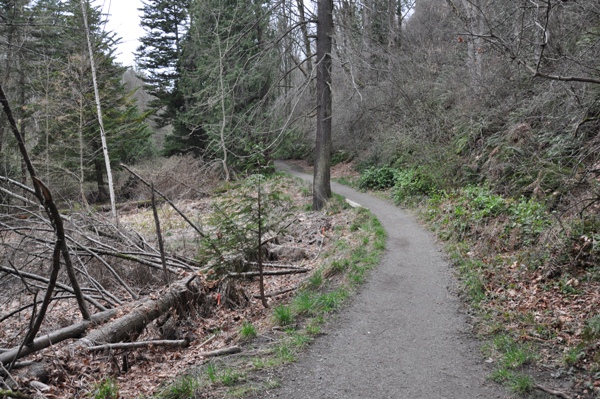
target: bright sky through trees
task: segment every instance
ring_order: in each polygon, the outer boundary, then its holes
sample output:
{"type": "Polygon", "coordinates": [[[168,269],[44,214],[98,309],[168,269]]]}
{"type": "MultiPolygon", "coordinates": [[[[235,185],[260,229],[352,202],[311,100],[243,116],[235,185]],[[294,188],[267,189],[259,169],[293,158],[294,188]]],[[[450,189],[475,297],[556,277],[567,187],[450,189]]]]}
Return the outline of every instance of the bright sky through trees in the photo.
{"type": "Polygon", "coordinates": [[[115,32],[123,39],[118,48],[117,55],[117,61],[126,66],[134,66],[134,57],[133,53],[140,44],[138,39],[145,34],[139,24],[141,12],[137,9],[142,7],[142,0],[94,0],[94,5],[102,6],[103,14],[108,14],[108,20],[107,29],[115,32]]]}

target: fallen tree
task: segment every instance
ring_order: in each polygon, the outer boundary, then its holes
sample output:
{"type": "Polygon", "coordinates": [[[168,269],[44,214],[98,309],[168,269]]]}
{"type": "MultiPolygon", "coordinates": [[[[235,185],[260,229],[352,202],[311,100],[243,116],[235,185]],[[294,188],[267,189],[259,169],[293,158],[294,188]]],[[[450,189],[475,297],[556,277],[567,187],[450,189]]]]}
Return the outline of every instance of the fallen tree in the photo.
{"type": "Polygon", "coordinates": [[[196,275],[178,281],[172,284],[166,292],[159,294],[159,298],[136,302],[123,308],[119,312],[121,316],[102,326],[89,332],[86,337],[79,342],[87,346],[105,343],[112,343],[131,340],[142,332],[146,325],[168,311],[170,309],[179,305],[186,307],[190,305],[188,302],[201,300],[202,294],[196,285],[194,288],[191,284],[196,275]]]}
{"type": "Polygon", "coordinates": [[[130,341],[141,332],[148,324],[174,307],[179,306],[189,306],[191,300],[197,301],[202,299],[202,295],[198,286],[192,286],[192,282],[196,276],[195,275],[176,282],[165,292],[155,299],[147,298],[113,309],[98,313],[91,316],[90,320],[86,320],[50,333],[38,338],[31,344],[13,348],[0,354],[0,363],[7,365],[13,361],[69,339],[80,338],[89,328],[104,322],[114,317],[115,319],[92,330],[83,338],[74,344],[74,349],[84,346],[125,341],[130,341]]]}

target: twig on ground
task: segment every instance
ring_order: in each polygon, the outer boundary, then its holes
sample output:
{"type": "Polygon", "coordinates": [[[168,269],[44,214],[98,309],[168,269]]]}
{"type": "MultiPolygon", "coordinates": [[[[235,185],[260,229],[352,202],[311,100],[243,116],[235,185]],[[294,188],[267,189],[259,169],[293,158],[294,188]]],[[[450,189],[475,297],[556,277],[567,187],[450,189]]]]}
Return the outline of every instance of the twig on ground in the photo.
{"type": "Polygon", "coordinates": [[[564,399],[573,399],[573,397],[562,391],[557,390],[549,388],[546,387],[539,384],[534,384],[534,388],[553,395],[564,399]]]}
{"type": "Polygon", "coordinates": [[[164,347],[185,347],[190,343],[186,340],[155,340],[153,341],[125,342],[100,345],[88,347],[87,350],[91,352],[100,351],[108,349],[133,349],[143,347],[161,346],[164,347]]]}
{"type": "Polygon", "coordinates": [[[241,352],[241,348],[236,346],[231,346],[233,347],[224,348],[213,351],[201,353],[198,355],[205,357],[213,357],[225,355],[238,353],[241,352]]]}

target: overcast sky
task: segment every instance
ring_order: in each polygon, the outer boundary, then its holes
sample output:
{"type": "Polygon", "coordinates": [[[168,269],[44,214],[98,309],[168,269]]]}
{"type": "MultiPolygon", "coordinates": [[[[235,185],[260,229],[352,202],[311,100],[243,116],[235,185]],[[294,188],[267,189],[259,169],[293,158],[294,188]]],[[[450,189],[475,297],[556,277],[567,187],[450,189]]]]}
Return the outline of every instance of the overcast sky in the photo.
{"type": "Polygon", "coordinates": [[[134,66],[134,57],[133,53],[139,45],[138,38],[144,35],[144,31],[139,25],[139,15],[142,13],[136,9],[142,7],[142,0],[94,0],[94,4],[103,7],[103,13],[109,14],[107,29],[115,32],[123,39],[117,51],[117,61],[126,66],[134,66]]]}

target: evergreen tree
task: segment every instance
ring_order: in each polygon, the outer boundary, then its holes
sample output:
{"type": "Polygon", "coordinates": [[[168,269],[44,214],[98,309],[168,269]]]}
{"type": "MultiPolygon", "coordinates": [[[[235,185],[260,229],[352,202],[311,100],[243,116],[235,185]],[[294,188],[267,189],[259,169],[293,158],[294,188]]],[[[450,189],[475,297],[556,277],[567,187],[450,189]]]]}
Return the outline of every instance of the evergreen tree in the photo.
{"type": "Polygon", "coordinates": [[[177,111],[182,105],[182,98],[177,88],[177,83],[179,79],[179,69],[178,64],[182,51],[182,42],[187,32],[189,23],[188,12],[190,0],[147,0],[141,9],[143,13],[140,23],[147,33],[140,39],[141,44],[137,50],[136,55],[137,66],[144,72],[142,77],[150,94],[157,98],[151,105],[158,117],[156,119],[160,127],[172,123],[177,111]]]}
{"type": "MultiPolygon", "coordinates": [[[[11,102],[24,105],[15,109],[24,111],[18,116],[26,135],[27,145],[43,179],[50,185],[72,186],[73,180],[77,181],[81,195],[84,181],[95,181],[102,200],[105,192],[105,168],[102,157],[99,131],[95,106],[89,56],[83,23],[80,0],[39,0],[22,8],[22,21],[27,23],[27,31],[20,34],[23,39],[19,42],[24,56],[19,62],[6,62],[5,76],[17,76],[25,69],[27,74],[26,85],[16,78],[11,86],[11,102]],[[23,93],[19,102],[14,101],[18,93],[23,93]]],[[[106,132],[108,136],[108,149],[113,153],[111,159],[114,163],[135,161],[151,153],[150,129],[143,123],[145,116],[139,113],[131,94],[127,93],[121,80],[125,68],[116,64],[114,53],[118,40],[115,34],[104,30],[99,8],[90,7],[88,13],[106,132]]],[[[16,169],[15,160],[9,159],[11,166],[16,169]]],[[[7,159],[13,151],[5,151],[7,159]]],[[[0,31],[7,27],[0,22],[0,31]]]]}
{"type": "MultiPolygon", "coordinates": [[[[47,150],[52,154],[50,159],[57,159],[57,153],[63,158],[55,166],[72,171],[79,171],[81,179],[95,181],[98,189],[98,199],[102,201],[108,197],[104,178],[105,172],[99,128],[96,112],[90,62],[79,0],[69,0],[62,16],[64,29],[72,33],[62,48],[68,50],[61,60],[69,67],[61,69],[54,80],[55,92],[60,96],[54,100],[62,104],[60,123],[50,125],[51,144],[47,150]]],[[[117,41],[115,34],[104,31],[101,21],[100,9],[91,7],[87,12],[95,57],[98,83],[108,148],[112,163],[131,162],[150,152],[150,138],[151,132],[143,122],[144,116],[139,113],[131,94],[126,92],[121,78],[126,69],[116,63],[114,54],[117,41]]]]}
{"type": "Polygon", "coordinates": [[[182,70],[180,89],[184,97],[184,108],[179,112],[174,134],[166,139],[166,153],[190,152],[223,162],[226,177],[230,166],[260,163],[256,156],[263,157],[263,149],[268,146],[269,136],[265,127],[266,106],[273,83],[273,75],[278,68],[279,58],[273,46],[267,46],[273,35],[269,23],[267,1],[263,0],[246,1],[230,0],[198,0],[192,5],[190,30],[183,47],[181,66],[182,70]]]}

